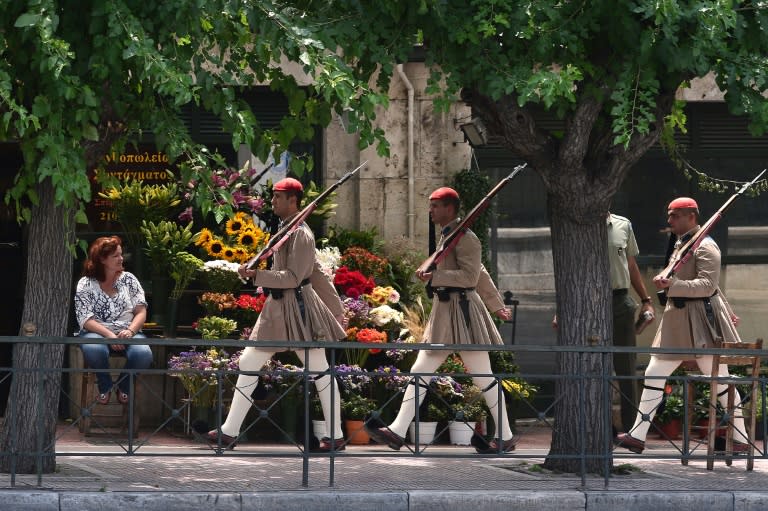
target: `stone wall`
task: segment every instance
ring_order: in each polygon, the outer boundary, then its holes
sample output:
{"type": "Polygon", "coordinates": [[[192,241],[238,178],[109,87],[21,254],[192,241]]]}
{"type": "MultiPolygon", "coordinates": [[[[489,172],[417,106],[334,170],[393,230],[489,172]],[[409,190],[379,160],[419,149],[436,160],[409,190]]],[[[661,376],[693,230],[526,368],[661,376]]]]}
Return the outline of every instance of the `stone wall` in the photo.
{"type": "Polygon", "coordinates": [[[389,90],[390,106],[380,111],[377,117],[377,126],[385,130],[390,146],[390,156],[379,157],[374,146],[361,151],[357,150],[358,136],[346,132],[347,124],[342,116],[337,117],[324,133],[324,174],[328,183],[336,181],[345,171],[368,159],[368,164],[357,179],[340,190],[337,201],[340,206],[332,222],[347,228],[364,229],[375,227],[385,240],[408,235],[409,217],[413,217],[414,231],[410,236],[416,240],[426,240],[428,229],[428,195],[435,188],[446,185],[454,174],[470,165],[470,146],[464,142],[462,133],[458,130],[456,120],[469,116],[469,107],[457,103],[447,113],[435,112],[432,98],[424,94],[428,74],[422,63],[404,64],[403,69],[414,90],[413,125],[414,155],[412,165],[413,193],[413,208],[409,212],[408,131],[408,97],[406,85],[396,73],[389,90]]]}

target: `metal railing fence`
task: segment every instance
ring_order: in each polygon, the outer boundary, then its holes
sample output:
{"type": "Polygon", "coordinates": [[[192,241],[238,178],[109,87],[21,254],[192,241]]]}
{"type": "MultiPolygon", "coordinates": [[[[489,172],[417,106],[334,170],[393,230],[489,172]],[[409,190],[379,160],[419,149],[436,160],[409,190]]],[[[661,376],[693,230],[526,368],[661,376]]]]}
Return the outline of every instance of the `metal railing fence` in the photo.
{"type": "MultiPolygon", "coordinates": [[[[165,429],[182,424],[186,430],[192,429],[190,409],[196,395],[176,402],[167,402],[164,395],[142,385],[142,400],[157,399],[167,413],[160,422],[140,437],[134,427],[135,402],[132,398],[127,405],[127,432],[108,438],[116,448],[113,452],[83,450],[77,451],[67,450],[66,456],[131,456],[202,457],[209,456],[302,458],[302,486],[308,487],[310,458],[328,458],[329,486],[334,486],[334,460],[343,457],[409,457],[476,458],[480,456],[532,459],[544,456],[518,452],[478,454],[467,449],[435,450],[433,444],[419,443],[419,429],[421,422],[419,392],[415,393],[415,416],[416,442],[403,451],[375,452],[351,449],[320,452],[312,449],[311,398],[309,382],[321,373],[304,369],[284,374],[293,378],[266,403],[253,401],[255,412],[250,414],[241,428],[241,436],[261,423],[268,423],[283,434],[287,433],[273,415],[274,408],[291,393],[300,393],[303,412],[302,437],[281,451],[228,450],[221,444],[200,452],[181,452],[177,449],[164,450],[155,444],[151,450],[145,449],[152,438],[165,429]]],[[[471,377],[495,377],[499,399],[504,391],[501,381],[516,378],[538,385],[554,381],[576,386],[583,400],[578,403],[579,441],[564,454],[548,452],[546,458],[579,459],[582,485],[586,484],[587,460],[599,459],[602,464],[605,486],[609,485],[612,461],[638,456],[622,450],[612,451],[612,410],[618,391],[618,380],[643,380],[643,376],[615,376],[609,372],[611,358],[616,353],[655,354],[680,354],[682,359],[692,358],[691,349],[636,348],[605,346],[463,345],[387,343],[374,345],[376,349],[441,350],[447,355],[456,351],[536,352],[543,356],[579,356],[579,368],[587,367],[587,359],[602,358],[603,374],[587,374],[586,370],[577,370],[573,374],[477,373],[413,373],[404,371],[393,376],[407,379],[420,378],[425,383],[434,376],[471,377]],[[602,452],[588,452],[586,436],[594,417],[587,417],[585,407],[587,382],[597,380],[600,385],[599,399],[605,399],[603,425],[602,452]]],[[[87,418],[93,421],[95,402],[79,407],[80,401],[66,389],[58,388],[63,398],[77,403],[80,412],[62,431],[60,427],[52,443],[44,446],[41,431],[44,414],[39,404],[35,424],[26,426],[24,431],[18,431],[13,421],[4,421],[10,443],[7,449],[0,451],[0,457],[11,457],[10,485],[15,486],[16,474],[14,460],[21,456],[36,457],[38,485],[42,482],[42,459],[65,454],[57,450],[56,441],[87,418]],[[17,440],[20,433],[35,434],[36,446],[33,450],[19,450],[17,440]]],[[[147,338],[120,341],[124,344],[144,344],[179,348],[194,345],[198,350],[212,347],[243,348],[254,345],[279,352],[292,349],[303,361],[309,349],[326,348],[331,375],[338,380],[344,376],[337,368],[340,352],[350,349],[370,349],[373,345],[356,342],[297,342],[147,338]]],[[[275,377],[276,371],[245,371],[220,368],[206,374],[216,386],[215,418],[211,428],[218,430],[226,416],[225,406],[233,391],[231,383],[239,374],[275,377]]],[[[531,398],[507,393],[507,404],[514,400],[530,419],[528,425],[544,426],[557,432],[562,427],[552,417],[559,396],[538,407],[531,398]]],[[[88,368],[46,367],[39,361],[36,367],[0,367],[0,382],[25,372],[34,374],[39,383],[46,374],[66,373],[71,376],[98,370],[88,368]]],[[[699,454],[700,444],[689,450],[684,448],[690,438],[691,423],[683,416],[683,442],[678,444],[675,439],[668,439],[674,450],[672,454],[653,452],[642,455],[660,459],[703,460],[707,454],[699,454]]],[[[744,385],[756,378],[759,384],[759,405],[757,430],[763,433],[761,441],[756,442],[755,459],[766,459],[766,386],[768,379],[762,373],[754,378],[744,377],[744,385]]],[[[2,343],[80,345],[82,340],[69,337],[7,337],[0,337],[2,343]]],[[[152,368],[143,370],[123,370],[131,375],[131,396],[136,374],[170,376],[199,373],[165,368],[152,368]]],[[[685,384],[693,379],[700,382],[702,376],[683,374],[670,377],[668,383],[683,385],[684,400],[690,399],[685,384]]],[[[380,421],[382,409],[399,401],[400,392],[391,395],[369,418],[380,421]]],[[[735,350],[699,349],[694,352],[699,355],[732,354],[735,350]]],[[[739,349],[738,356],[763,356],[763,351],[739,349]]],[[[17,403],[9,399],[6,415],[16,415],[17,403]]],[[[518,447],[525,446],[525,431],[518,427],[518,447]]],[[[42,403],[43,384],[37,384],[37,403],[42,403]]],[[[88,339],[89,343],[111,344],[112,340],[88,339]]],[[[342,396],[332,391],[332,407],[342,396]]],[[[460,412],[456,412],[455,420],[469,422],[460,412]]],[[[336,427],[331,416],[328,431],[333,432],[336,427]]],[[[108,432],[96,422],[94,426],[108,432]]],[[[435,398],[432,391],[425,397],[435,398]]],[[[499,416],[508,410],[499,410],[499,416]]],[[[115,372],[105,368],[102,372],[115,372]]]]}

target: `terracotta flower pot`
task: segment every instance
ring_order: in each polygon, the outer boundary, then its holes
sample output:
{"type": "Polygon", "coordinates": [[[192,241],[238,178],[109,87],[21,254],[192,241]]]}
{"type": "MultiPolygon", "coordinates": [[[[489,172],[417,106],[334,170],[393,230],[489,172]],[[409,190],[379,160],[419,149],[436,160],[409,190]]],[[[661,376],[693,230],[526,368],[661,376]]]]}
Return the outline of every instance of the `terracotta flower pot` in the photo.
{"type": "Polygon", "coordinates": [[[367,445],[370,441],[370,437],[364,428],[364,420],[353,420],[347,419],[345,421],[348,443],[355,445],[367,445]]]}
{"type": "Polygon", "coordinates": [[[673,419],[669,421],[664,423],[655,423],[656,431],[659,437],[672,440],[680,438],[682,433],[682,419],[673,419]]]}

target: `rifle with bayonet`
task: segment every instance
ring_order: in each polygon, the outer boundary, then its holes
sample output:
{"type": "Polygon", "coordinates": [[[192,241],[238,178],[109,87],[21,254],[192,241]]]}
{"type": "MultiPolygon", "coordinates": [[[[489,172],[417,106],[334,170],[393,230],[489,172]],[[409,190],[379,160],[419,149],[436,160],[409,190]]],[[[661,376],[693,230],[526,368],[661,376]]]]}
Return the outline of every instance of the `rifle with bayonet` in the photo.
{"type": "Polygon", "coordinates": [[[246,269],[252,269],[261,261],[270,257],[287,241],[290,236],[329,195],[367,164],[367,160],[355,168],[348,172],[336,182],[327,188],[308,204],[275,234],[270,239],[266,246],[255,256],[246,263],[246,269]]]}
{"type": "Polygon", "coordinates": [[[437,265],[446,257],[464,235],[471,225],[476,221],[479,216],[489,205],[494,196],[520,172],[528,165],[525,163],[515,167],[511,173],[503,179],[492,189],[488,193],[466,216],[453,230],[444,237],[440,245],[418,268],[417,272],[424,273],[428,273],[435,269],[437,265]]]}
{"type": "MultiPolygon", "coordinates": [[[[688,262],[693,255],[695,251],[709,234],[717,223],[723,216],[724,212],[729,208],[738,197],[742,195],[760,179],[765,174],[768,169],[764,169],[751,181],[746,183],[723,204],[705,223],[693,236],[685,242],[671,259],[666,267],[661,273],[667,280],[677,273],[682,266],[688,262]]],[[[657,295],[660,305],[665,306],[667,302],[667,297],[666,290],[657,291],[657,295]]]]}
{"type": "Polygon", "coordinates": [[[251,185],[253,185],[258,184],[258,183],[265,174],[274,166],[274,162],[272,163],[271,163],[257,175],[255,177],[250,180],[251,185]]]}

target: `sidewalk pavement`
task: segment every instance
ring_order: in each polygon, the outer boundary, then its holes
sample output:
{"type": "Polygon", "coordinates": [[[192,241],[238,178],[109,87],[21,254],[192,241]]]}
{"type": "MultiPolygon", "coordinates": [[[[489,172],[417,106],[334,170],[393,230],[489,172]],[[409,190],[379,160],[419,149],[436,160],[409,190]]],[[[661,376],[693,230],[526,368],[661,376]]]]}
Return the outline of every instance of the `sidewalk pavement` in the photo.
{"type": "Polygon", "coordinates": [[[697,459],[682,467],[674,447],[667,441],[650,439],[644,455],[636,455],[617,449],[614,465],[630,464],[635,470],[611,476],[607,488],[603,477],[552,473],[539,468],[549,449],[550,433],[547,428],[532,424],[520,427],[518,450],[501,457],[450,458],[456,454],[473,455],[472,447],[439,445],[426,448],[425,456],[393,457],[394,452],[381,445],[351,446],[332,460],[329,456],[309,459],[308,486],[302,487],[302,461],[295,446],[286,445],[245,444],[221,455],[187,437],[161,433],[149,437],[142,431],[133,455],[107,456],[125,452],[125,445],[115,444],[116,436],[80,436],[74,428],[63,428],[57,443],[57,473],[43,475],[40,486],[36,475],[17,475],[12,488],[10,474],[2,474],[0,485],[0,509],[17,510],[85,511],[109,509],[154,511],[177,510],[357,510],[415,511],[438,510],[594,511],[673,510],[762,511],[768,509],[768,458],[756,459],[754,471],[746,472],[744,457],[736,457],[731,467],[718,458],[713,471],[707,471],[705,459],[697,459]]]}

